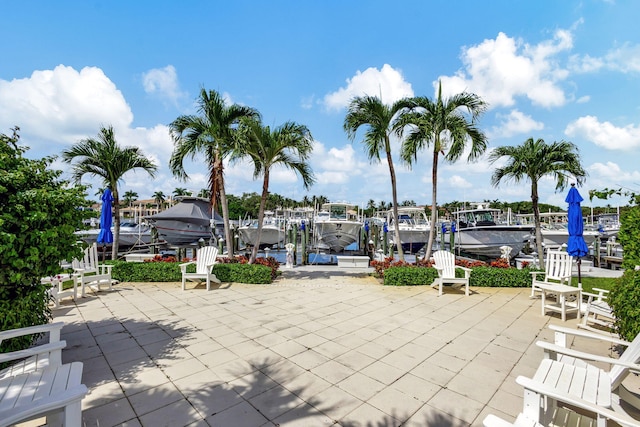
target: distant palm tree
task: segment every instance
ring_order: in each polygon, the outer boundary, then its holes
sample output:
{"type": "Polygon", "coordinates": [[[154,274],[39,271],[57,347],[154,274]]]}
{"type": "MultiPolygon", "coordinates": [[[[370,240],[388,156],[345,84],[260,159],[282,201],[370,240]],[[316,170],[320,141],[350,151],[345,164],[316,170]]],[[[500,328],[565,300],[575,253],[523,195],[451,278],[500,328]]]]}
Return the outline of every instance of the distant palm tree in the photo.
{"type": "Polygon", "coordinates": [[[491,179],[492,185],[496,187],[504,180],[517,183],[527,180],[531,182],[531,196],[535,226],[536,244],[540,265],[544,265],[540,218],[538,181],[545,176],[552,176],[556,182],[556,191],[561,191],[565,189],[569,181],[569,176],[573,176],[579,186],[587,175],[581,164],[578,147],[571,142],[563,141],[546,144],[544,140],[529,138],[520,146],[502,146],[497,148],[490,154],[489,159],[492,163],[503,157],[508,157],[506,166],[495,169],[491,179]]]}
{"type": "Polygon", "coordinates": [[[418,152],[431,145],[433,149],[432,166],[432,197],[430,231],[425,255],[425,259],[429,259],[431,255],[436,228],[437,216],[437,176],[439,156],[443,155],[445,161],[453,163],[460,158],[470,142],[470,150],[467,161],[471,161],[476,159],[485,152],[488,143],[485,135],[477,126],[476,120],[486,110],[486,103],[477,95],[464,92],[446,99],[442,99],[442,88],[440,83],[436,101],[423,97],[413,98],[414,107],[410,111],[402,113],[395,125],[395,131],[406,136],[402,146],[402,157],[405,162],[410,165],[416,160],[418,152]],[[464,114],[465,110],[470,117],[464,114]]]}
{"type": "Polygon", "coordinates": [[[187,180],[188,176],[183,166],[184,159],[189,156],[193,159],[198,152],[204,154],[209,170],[210,197],[212,208],[212,217],[217,210],[219,199],[221,205],[223,217],[225,233],[229,255],[232,255],[232,239],[227,198],[225,190],[223,168],[223,160],[233,151],[233,135],[241,118],[253,118],[257,120],[260,116],[258,111],[252,108],[235,104],[228,106],[221,95],[214,90],[206,91],[203,87],[198,100],[198,111],[200,115],[183,115],[174,120],[169,126],[175,145],[169,164],[173,174],[182,179],[187,180]]]}
{"type": "Polygon", "coordinates": [[[124,193],[123,200],[128,207],[131,207],[133,202],[135,202],[138,198],[139,197],[138,193],[131,190],[129,190],[124,193]]]}
{"type": "MultiPolygon", "coordinates": [[[[370,161],[380,163],[381,151],[386,155],[391,181],[393,204],[393,212],[394,218],[398,219],[398,207],[396,175],[392,157],[390,137],[394,126],[394,121],[399,112],[412,105],[404,98],[390,106],[385,105],[380,98],[369,96],[353,98],[349,105],[347,114],[344,120],[343,127],[349,139],[353,141],[355,139],[357,130],[362,126],[367,126],[367,130],[362,141],[365,147],[370,161]]],[[[395,239],[400,260],[404,259],[399,230],[396,226],[395,231],[395,239]]]]}
{"type": "Polygon", "coordinates": [[[197,197],[209,199],[211,198],[210,191],[209,189],[201,189],[199,192],[197,197]]]}
{"type": "Polygon", "coordinates": [[[157,191],[153,194],[153,198],[157,205],[159,210],[162,210],[163,205],[166,199],[166,197],[162,191],[157,191]]]}
{"type": "Polygon", "coordinates": [[[307,189],[316,181],[307,161],[311,153],[313,139],[307,127],[293,122],[287,122],[273,130],[268,126],[264,126],[257,120],[246,119],[242,121],[240,135],[242,143],[238,145],[239,149],[233,154],[233,159],[248,157],[254,165],[254,178],[263,177],[262,191],[259,208],[258,219],[257,239],[252,251],[250,263],[255,261],[261,237],[264,213],[268,195],[271,169],[275,166],[283,166],[294,171],[302,178],[304,188],[307,189]]]}
{"type": "Polygon", "coordinates": [[[112,259],[117,259],[118,254],[120,227],[120,207],[118,187],[118,183],[128,171],[139,169],[145,170],[151,177],[155,177],[157,165],[143,155],[139,147],[120,147],[115,138],[113,126],[101,128],[97,138],[88,138],[80,141],[68,149],[62,151],[62,160],[70,164],[75,160],[73,167],[73,177],[76,182],[80,182],[83,176],[87,174],[102,178],[105,186],[112,190],[114,201],[114,240],[112,246],[112,259]]]}
{"type": "Polygon", "coordinates": [[[185,188],[181,188],[179,187],[174,189],[172,194],[176,197],[185,196],[189,196],[192,194],[185,188]]]}

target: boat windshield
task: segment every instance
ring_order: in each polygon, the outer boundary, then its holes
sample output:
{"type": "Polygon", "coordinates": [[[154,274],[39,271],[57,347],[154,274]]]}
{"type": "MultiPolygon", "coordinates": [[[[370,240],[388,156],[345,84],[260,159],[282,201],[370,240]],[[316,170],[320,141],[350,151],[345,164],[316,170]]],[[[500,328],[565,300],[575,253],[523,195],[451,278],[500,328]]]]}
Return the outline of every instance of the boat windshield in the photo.
{"type": "Polygon", "coordinates": [[[330,212],[330,216],[332,219],[345,220],[347,219],[347,210],[346,206],[331,206],[330,212]]]}

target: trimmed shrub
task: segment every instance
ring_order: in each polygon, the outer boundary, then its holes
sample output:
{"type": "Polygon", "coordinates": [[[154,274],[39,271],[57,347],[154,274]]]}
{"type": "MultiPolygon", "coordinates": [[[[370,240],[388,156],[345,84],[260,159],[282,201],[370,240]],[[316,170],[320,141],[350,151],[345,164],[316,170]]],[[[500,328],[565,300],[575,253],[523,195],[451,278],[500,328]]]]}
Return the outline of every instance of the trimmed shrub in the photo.
{"type": "Polygon", "coordinates": [[[621,278],[617,280],[610,292],[608,298],[608,302],[612,308],[616,319],[614,325],[617,333],[625,340],[632,341],[640,331],[640,271],[634,270],[626,270],[621,278]]]}
{"type": "Polygon", "coordinates": [[[470,276],[470,286],[483,287],[531,287],[532,280],[530,272],[535,270],[527,268],[520,269],[514,268],[486,267],[481,266],[479,267],[474,267],[470,276]]]}
{"type": "Polygon", "coordinates": [[[437,276],[437,271],[431,267],[419,267],[400,266],[396,267],[390,267],[384,271],[384,285],[395,286],[431,285],[437,276]]]}
{"type": "Polygon", "coordinates": [[[266,266],[257,264],[223,263],[214,265],[213,270],[218,279],[224,282],[230,282],[254,284],[268,284],[272,283],[272,269],[266,266]]]}

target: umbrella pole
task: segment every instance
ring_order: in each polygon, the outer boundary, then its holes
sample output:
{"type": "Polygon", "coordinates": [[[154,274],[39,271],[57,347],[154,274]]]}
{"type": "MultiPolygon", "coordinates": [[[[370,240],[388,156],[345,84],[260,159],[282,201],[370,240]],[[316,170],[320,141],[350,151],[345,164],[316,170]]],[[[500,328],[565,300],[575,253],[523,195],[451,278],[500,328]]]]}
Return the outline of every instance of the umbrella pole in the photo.
{"type": "Polygon", "coordinates": [[[582,289],[581,274],[581,257],[578,257],[577,263],[578,271],[578,286],[581,290],[582,289]]]}

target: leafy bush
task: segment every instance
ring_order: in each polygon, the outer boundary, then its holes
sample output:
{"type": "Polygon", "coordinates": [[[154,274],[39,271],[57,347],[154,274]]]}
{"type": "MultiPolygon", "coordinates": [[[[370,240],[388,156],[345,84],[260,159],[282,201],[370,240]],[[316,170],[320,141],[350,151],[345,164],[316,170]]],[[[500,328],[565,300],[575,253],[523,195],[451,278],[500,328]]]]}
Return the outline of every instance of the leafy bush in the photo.
{"type": "Polygon", "coordinates": [[[530,272],[535,270],[527,268],[520,269],[514,268],[493,267],[479,266],[472,269],[469,282],[470,286],[483,287],[531,287],[532,280],[530,272]]]}
{"type": "MultiPolygon", "coordinates": [[[[60,179],[62,172],[48,168],[55,158],[51,157],[36,160],[23,157],[28,148],[18,145],[19,138],[16,127],[11,137],[0,133],[0,255],[0,331],[48,323],[51,316],[46,297],[47,287],[40,284],[40,278],[60,273],[60,261],[72,259],[81,255],[81,248],[75,244],[77,239],[74,231],[82,227],[82,221],[89,214],[79,208],[88,205],[82,186],[70,188],[67,182],[60,179]]],[[[5,341],[0,344],[0,353],[22,349],[30,346],[37,337],[28,336],[5,341]]]]}
{"type": "Polygon", "coordinates": [[[398,286],[431,285],[437,276],[436,268],[428,267],[403,266],[397,266],[393,267],[389,267],[384,273],[384,285],[398,286]]]}
{"type": "Polygon", "coordinates": [[[618,234],[618,239],[622,246],[624,251],[623,261],[621,267],[627,270],[633,270],[636,265],[640,265],[640,206],[634,206],[621,215],[621,221],[620,230],[618,234]]]}
{"type": "MultiPolygon", "coordinates": [[[[527,287],[531,286],[531,277],[530,273],[533,269],[526,268],[521,270],[512,267],[506,268],[501,264],[497,267],[487,267],[485,262],[480,265],[472,267],[472,271],[470,277],[470,286],[485,287],[527,287]]],[[[431,267],[420,267],[413,265],[408,265],[404,266],[392,266],[387,268],[384,272],[384,284],[396,286],[430,285],[437,276],[437,271],[431,267]]],[[[463,277],[463,273],[460,269],[456,269],[456,277],[463,277]]]]}
{"type": "Polygon", "coordinates": [[[634,270],[626,270],[623,275],[612,288],[608,297],[608,301],[613,310],[616,318],[614,326],[621,338],[632,341],[640,331],[640,271],[634,270]]]}
{"type": "Polygon", "coordinates": [[[215,265],[213,270],[219,280],[224,282],[248,283],[253,284],[270,284],[272,281],[272,268],[264,265],[257,264],[224,263],[220,263],[215,265]]]}

